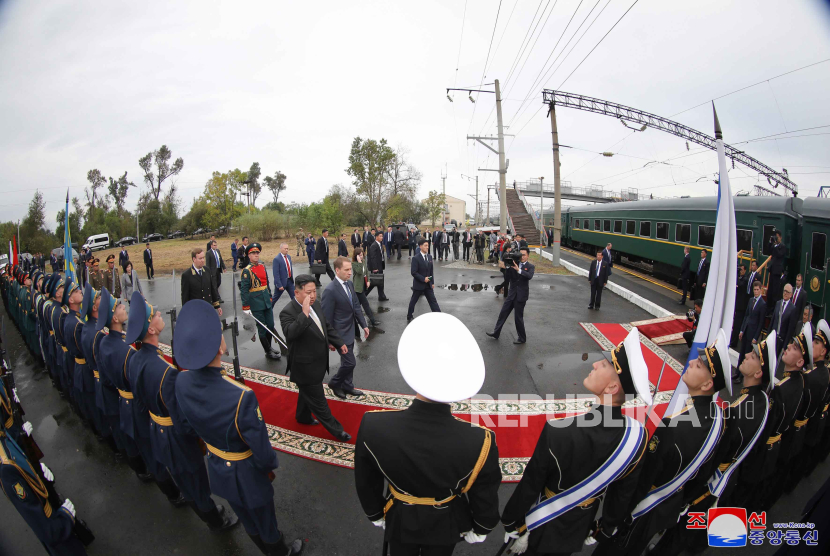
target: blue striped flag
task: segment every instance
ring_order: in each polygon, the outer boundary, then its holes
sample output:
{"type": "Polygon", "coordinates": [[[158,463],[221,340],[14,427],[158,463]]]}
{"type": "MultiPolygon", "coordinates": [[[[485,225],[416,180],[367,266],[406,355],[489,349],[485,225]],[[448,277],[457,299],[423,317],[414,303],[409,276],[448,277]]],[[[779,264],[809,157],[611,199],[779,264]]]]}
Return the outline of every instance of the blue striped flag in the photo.
{"type": "Polygon", "coordinates": [[[74,282],[76,279],[75,266],[73,256],[73,250],[71,242],[69,219],[69,193],[67,189],[65,216],[64,250],[64,269],[66,278],[71,278],[74,282]]]}
{"type": "MultiPolygon", "coordinates": [[[[716,339],[719,329],[723,328],[727,334],[731,333],[733,323],[737,274],[737,245],[735,213],[720,125],[713,105],[715,131],[719,168],[719,182],[715,236],[712,250],[708,282],[697,329],[688,359],[684,368],[684,373],[690,362],[698,357],[698,350],[712,344],[716,339]]],[[[682,379],[678,384],[664,414],[672,415],[682,408],[688,395],[688,389],[682,379]]],[[[731,380],[731,376],[727,376],[725,380],[731,380]]]]}

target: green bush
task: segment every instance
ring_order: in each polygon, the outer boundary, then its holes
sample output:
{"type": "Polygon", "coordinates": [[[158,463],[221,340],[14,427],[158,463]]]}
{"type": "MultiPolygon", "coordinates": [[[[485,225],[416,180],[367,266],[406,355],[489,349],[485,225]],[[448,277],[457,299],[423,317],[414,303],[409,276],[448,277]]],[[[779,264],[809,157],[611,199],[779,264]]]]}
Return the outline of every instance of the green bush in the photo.
{"type": "Polygon", "coordinates": [[[281,237],[291,237],[295,230],[294,228],[297,222],[297,217],[287,214],[283,214],[270,210],[262,210],[257,212],[244,215],[236,219],[235,226],[239,227],[240,235],[245,235],[262,240],[272,240],[281,237]]]}

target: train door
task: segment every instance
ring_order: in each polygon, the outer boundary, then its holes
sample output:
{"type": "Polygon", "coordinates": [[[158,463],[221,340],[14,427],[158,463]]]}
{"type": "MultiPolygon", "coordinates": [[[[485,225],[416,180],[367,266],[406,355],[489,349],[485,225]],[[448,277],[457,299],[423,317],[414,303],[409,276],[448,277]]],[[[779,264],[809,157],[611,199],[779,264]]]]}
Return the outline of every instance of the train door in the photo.
{"type": "Polygon", "coordinates": [[[804,238],[809,240],[810,251],[807,258],[807,265],[805,280],[805,284],[810,290],[812,299],[817,300],[819,304],[824,306],[822,318],[825,318],[827,313],[827,303],[825,299],[827,291],[827,282],[828,266],[830,263],[827,250],[827,235],[819,231],[813,231],[810,238],[804,238]]]}

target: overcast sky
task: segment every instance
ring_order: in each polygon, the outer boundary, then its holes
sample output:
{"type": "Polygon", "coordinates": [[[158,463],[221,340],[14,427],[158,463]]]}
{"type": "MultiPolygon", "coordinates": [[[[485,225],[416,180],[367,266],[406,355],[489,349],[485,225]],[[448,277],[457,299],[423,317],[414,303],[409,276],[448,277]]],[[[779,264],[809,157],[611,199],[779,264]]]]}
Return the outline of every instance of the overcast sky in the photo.
{"type": "MultiPolygon", "coordinates": [[[[733,2],[706,0],[690,3],[640,0],[587,58],[589,52],[631,5],[633,0],[490,0],[307,2],[105,2],[85,0],[0,0],[0,102],[3,133],[0,137],[0,221],[21,219],[36,187],[44,191],[51,227],[67,191],[82,198],[88,169],[99,168],[107,177],[123,174],[145,189],[137,159],[165,143],[185,164],[176,182],[186,211],[213,171],[244,169],[257,160],[266,176],[279,170],[288,175],[285,203],[318,201],[334,183],[350,184],[345,171],[351,140],[357,135],[404,145],[424,177],[419,196],[441,187],[441,174],[447,172],[447,193],[470,201],[476,187],[460,175],[475,176],[479,167],[497,168],[497,158],[464,136],[495,133],[494,95],[481,94],[474,106],[462,92],[447,100],[446,87],[470,87],[500,79],[508,137],[509,181],[553,176],[549,122],[540,102],[543,86],[605,99],[668,117],[712,135],[711,106],[680,112],[759,81],[764,83],[715,101],[727,143],[787,132],[797,132],[738,146],[775,169],[786,167],[804,196],[814,196],[821,185],[830,184],[830,126],[797,133],[801,129],[830,125],[830,61],[772,80],[783,73],[830,58],[830,9],[820,0],[733,2]],[[557,60],[552,72],[539,77],[546,60],[557,60]],[[508,80],[523,43],[527,45],[508,80]]],[[[608,189],[635,188],[659,196],[714,194],[714,183],[696,180],[717,171],[716,155],[657,130],[634,134],[612,118],[563,108],[557,111],[561,143],[574,147],[562,152],[562,176],[576,186],[601,184],[608,189]],[[618,154],[596,158],[601,150],[618,154]]],[[[758,180],[755,172],[739,166],[731,173],[733,190],[750,189],[758,180]]],[[[497,173],[479,172],[483,199],[485,183],[495,183],[497,173]]],[[[131,190],[126,206],[133,208],[139,191],[131,190]]],[[[258,205],[270,200],[265,190],[258,205]]]]}

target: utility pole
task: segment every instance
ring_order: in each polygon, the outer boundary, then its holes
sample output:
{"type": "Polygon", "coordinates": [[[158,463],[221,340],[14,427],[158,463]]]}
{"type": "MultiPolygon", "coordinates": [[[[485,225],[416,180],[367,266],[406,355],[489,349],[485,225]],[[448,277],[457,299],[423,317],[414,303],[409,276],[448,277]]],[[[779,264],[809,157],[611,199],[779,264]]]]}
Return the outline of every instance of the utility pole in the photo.
{"type": "Polygon", "coordinates": [[[490,188],[488,185],[487,192],[487,224],[489,227],[490,221],[490,188]]]}
{"type": "Polygon", "coordinates": [[[442,209],[442,224],[441,222],[442,228],[446,221],[447,210],[446,193],[446,186],[445,188],[446,175],[442,173],[442,194],[443,198],[442,209]]]}
{"type": "Polygon", "coordinates": [[[543,183],[544,177],[540,177],[540,216],[541,230],[542,248],[547,246],[546,236],[544,224],[544,200],[543,183]]]}
{"type": "Polygon", "coordinates": [[[559,146],[558,134],[555,110],[555,105],[552,100],[549,105],[549,116],[551,120],[552,146],[553,152],[554,180],[554,195],[555,199],[554,208],[554,217],[553,230],[554,234],[552,246],[552,263],[555,267],[560,265],[561,218],[561,200],[560,177],[559,146]]]}
{"type": "MultiPolygon", "coordinates": [[[[475,198],[476,208],[474,212],[474,218],[476,222],[479,227],[481,225],[480,221],[479,196],[479,180],[478,176],[475,177],[476,185],[476,191],[475,198]]],[[[460,175],[464,178],[470,180],[474,179],[472,177],[462,174],[460,175]]]]}

